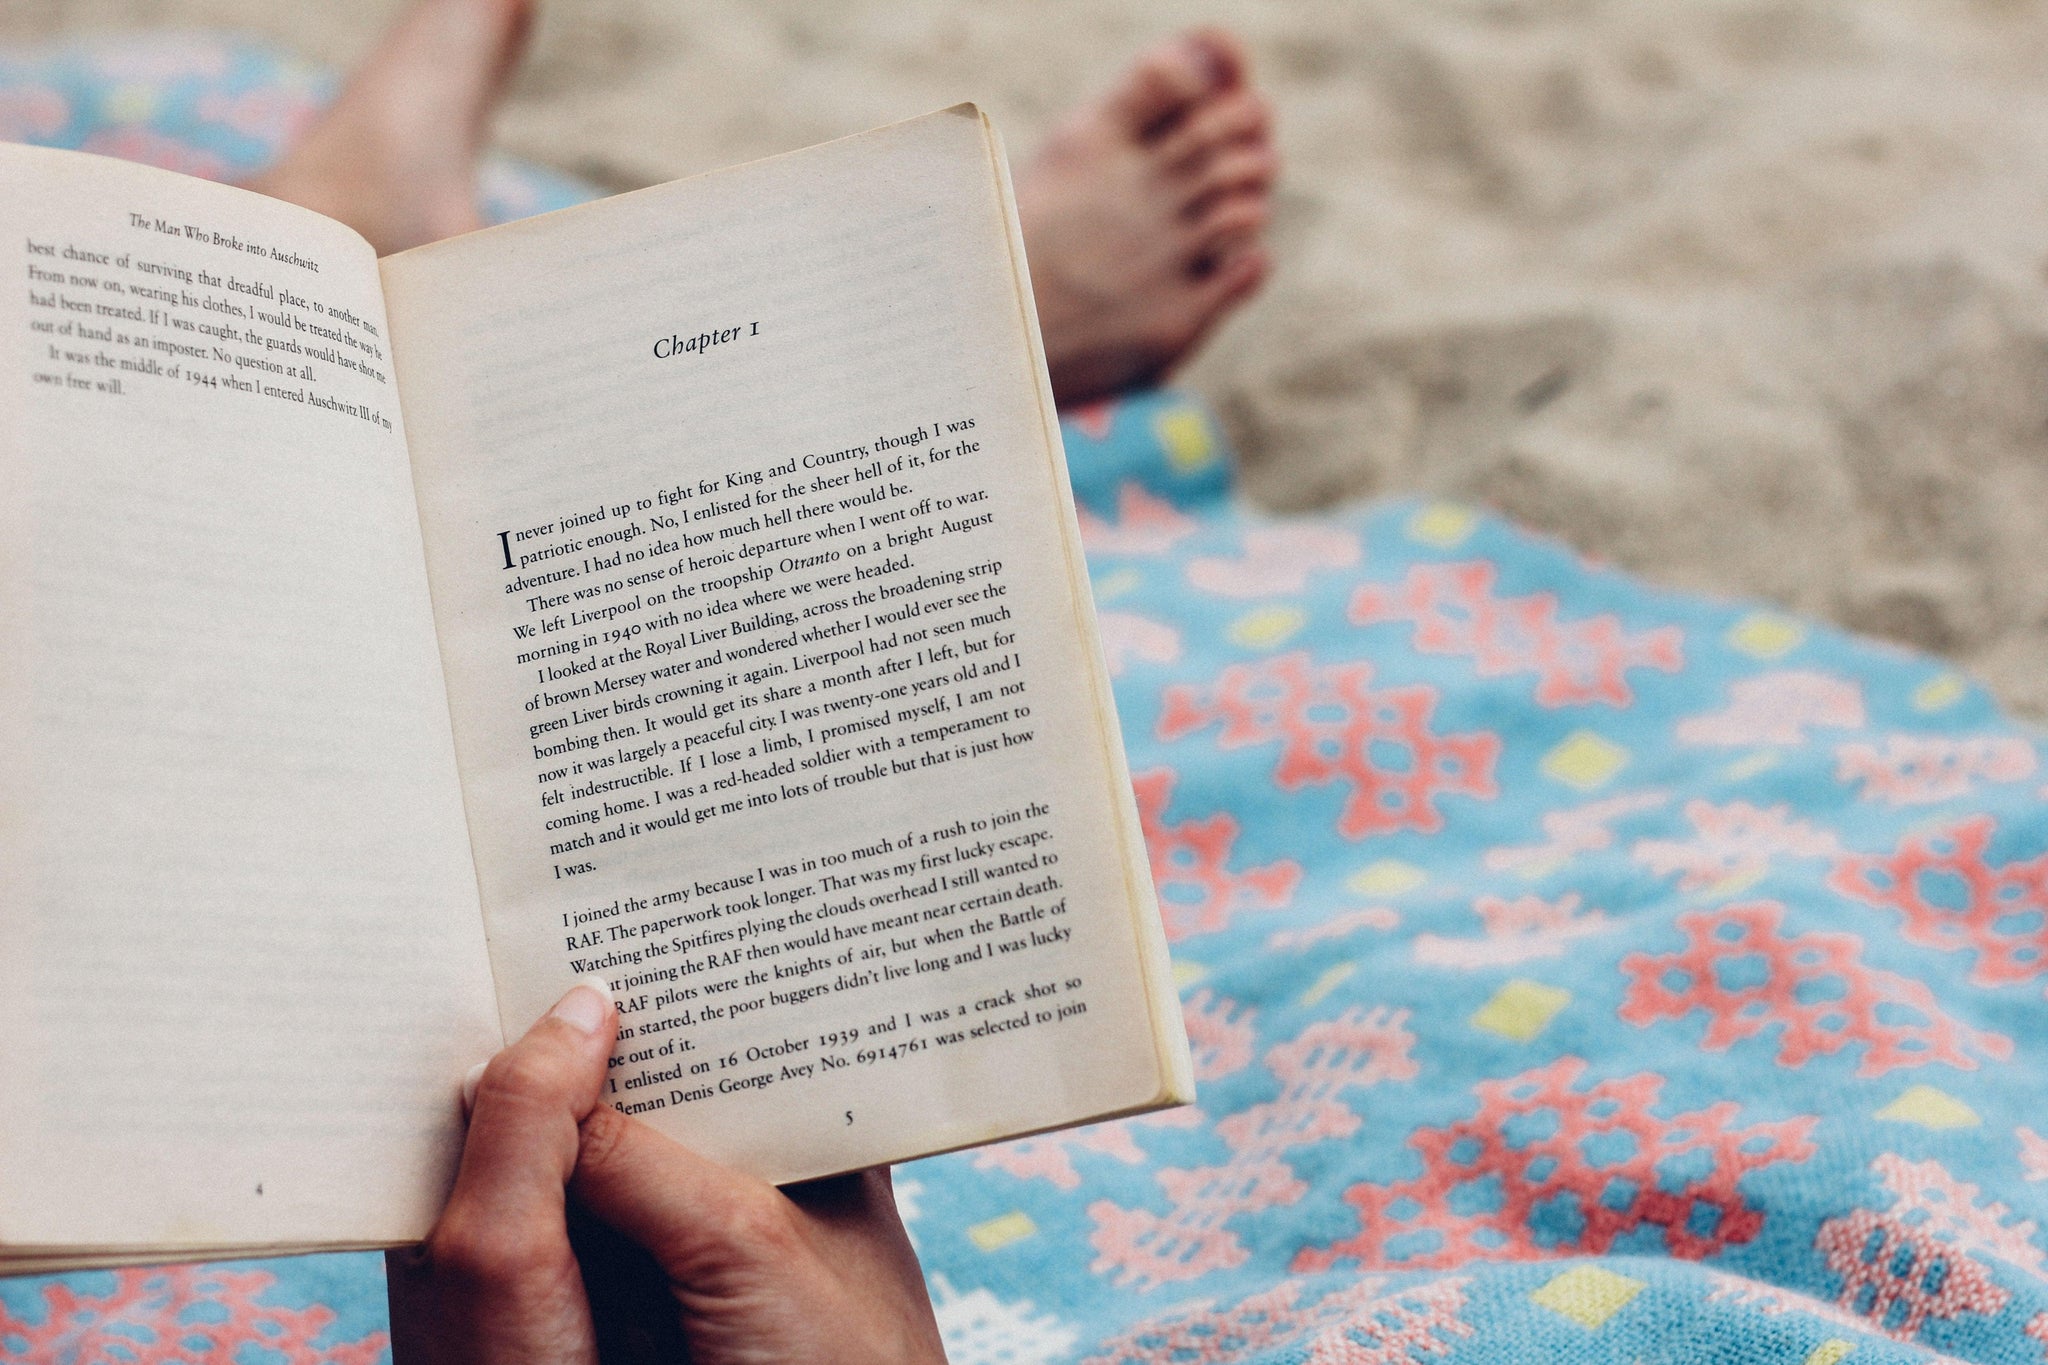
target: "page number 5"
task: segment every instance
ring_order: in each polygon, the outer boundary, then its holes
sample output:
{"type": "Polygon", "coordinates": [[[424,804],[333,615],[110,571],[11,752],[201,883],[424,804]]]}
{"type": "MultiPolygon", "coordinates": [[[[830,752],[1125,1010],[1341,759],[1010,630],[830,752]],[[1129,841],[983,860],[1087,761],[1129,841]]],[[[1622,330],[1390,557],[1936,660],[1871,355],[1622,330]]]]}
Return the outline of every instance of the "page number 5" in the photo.
{"type": "Polygon", "coordinates": [[[844,1111],[845,1115],[845,1123],[850,1126],[854,1121],[853,1111],[844,1111]]]}

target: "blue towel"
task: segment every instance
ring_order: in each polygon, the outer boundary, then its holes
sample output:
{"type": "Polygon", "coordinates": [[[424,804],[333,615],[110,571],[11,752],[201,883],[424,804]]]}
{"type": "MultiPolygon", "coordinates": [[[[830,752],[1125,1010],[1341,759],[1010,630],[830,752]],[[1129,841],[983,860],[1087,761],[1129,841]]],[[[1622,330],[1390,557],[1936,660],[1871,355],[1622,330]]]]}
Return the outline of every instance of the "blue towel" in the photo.
{"type": "MultiPolygon", "coordinates": [[[[1664,593],[1461,505],[1402,502],[1314,517],[1266,518],[1243,507],[1213,421],[1187,398],[1149,393],[1073,415],[1065,434],[1136,790],[1199,1071],[1200,1106],[906,1165],[897,1183],[955,1365],[1729,1361],[2048,1361],[2048,1053],[2048,830],[2041,745],[1950,667],[1756,606],[1664,593]]],[[[0,1281],[0,1357],[28,1362],[376,1361],[387,1357],[380,1261],[345,1255],[0,1281]]],[[[259,166],[332,88],[325,76],[243,43],[156,40],[0,55],[0,135],[95,148],[230,178],[259,166]]],[[[516,167],[499,174],[498,217],[588,197],[574,183],[516,167]]]]}

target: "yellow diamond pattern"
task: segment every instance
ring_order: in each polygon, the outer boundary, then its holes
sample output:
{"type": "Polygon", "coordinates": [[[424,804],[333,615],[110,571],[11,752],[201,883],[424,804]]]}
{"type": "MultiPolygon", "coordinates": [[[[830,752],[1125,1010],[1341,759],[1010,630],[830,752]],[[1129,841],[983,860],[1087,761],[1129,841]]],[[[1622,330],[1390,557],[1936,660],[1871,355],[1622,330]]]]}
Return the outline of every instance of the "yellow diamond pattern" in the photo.
{"type": "Polygon", "coordinates": [[[1855,1350],[1853,1343],[1837,1338],[1830,1338],[1815,1348],[1806,1359],[1803,1365],[1837,1365],[1855,1350]]]}
{"type": "Polygon", "coordinates": [[[1743,893],[1764,879],[1768,869],[1750,868],[1738,871],[1720,879],[1709,886],[1702,892],[1702,899],[1711,901],[1723,899],[1743,893]]]}
{"type": "Polygon", "coordinates": [[[1579,1266],[1558,1275],[1529,1295],[1531,1301],[1591,1330],[1597,1330],[1629,1303],[1646,1287],[1645,1282],[1594,1266],[1579,1266]]]}
{"type": "Polygon", "coordinates": [[[1931,1086],[1917,1085],[1910,1088],[1885,1107],[1877,1111],[1876,1118],[1911,1123],[1938,1130],[1978,1126],[1982,1121],[1975,1111],[1961,1101],[1931,1086]]]}
{"type": "Polygon", "coordinates": [[[1407,529],[1411,539],[1442,549],[1452,549],[1469,537],[1478,522],[1477,514],[1470,509],[1453,503],[1434,503],[1418,511],[1409,521],[1407,529]]]}
{"type": "Polygon", "coordinates": [[[1196,471],[1213,462],[1216,457],[1216,442],[1208,421],[1199,411],[1183,408],[1160,414],[1154,421],[1154,430],[1175,470],[1185,473],[1196,471]]]}
{"type": "Polygon", "coordinates": [[[1233,622],[1227,629],[1228,639],[1244,648],[1273,648],[1283,643],[1297,633],[1307,621],[1307,613],[1297,606],[1270,606],[1253,611],[1233,622]]]}
{"type": "Polygon", "coordinates": [[[1773,750],[1763,750],[1746,756],[1731,763],[1722,769],[1723,779],[1731,781],[1742,781],[1778,766],[1781,760],[1779,754],[1773,750]]]}
{"type": "Polygon", "coordinates": [[[1912,703],[1916,709],[1924,713],[1936,712],[1953,705],[1967,695],[1969,685],[1960,675],[1950,672],[1941,675],[1921,685],[1912,695],[1912,703]]]}
{"type": "Polygon", "coordinates": [[[1035,1234],[1037,1229],[1032,1219],[1021,1211],[1014,1211],[991,1220],[971,1226],[968,1230],[969,1237],[982,1252],[993,1252],[1035,1234]]]}
{"type": "Polygon", "coordinates": [[[1174,960],[1173,965],[1173,979],[1178,990],[1184,991],[1205,979],[1210,974],[1208,967],[1195,962],[1184,960],[1174,960]]]}
{"type": "Polygon", "coordinates": [[[1628,750],[1590,731],[1580,730],[1565,739],[1544,757],[1540,767],[1545,774],[1579,790],[1589,792],[1607,783],[1630,760],[1628,750]]]}
{"type": "Polygon", "coordinates": [[[1346,888],[1357,894],[1372,897],[1398,895],[1422,886],[1428,880],[1426,872],[1416,866],[1396,860],[1379,860],[1352,875],[1346,882],[1346,888]]]}
{"type": "Polygon", "coordinates": [[[1300,998],[1300,1004],[1307,1006],[1318,1004],[1355,971],[1355,963],[1343,963],[1328,968],[1300,998]]]}
{"type": "Polygon", "coordinates": [[[1143,577],[1138,571],[1131,569],[1121,569],[1104,576],[1093,584],[1094,598],[1100,603],[1105,603],[1129,593],[1142,585],[1143,577]]]}
{"type": "Polygon", "coordinates": [[[1806,629],[1796,622],[1775,614],[1758,612],[1748,615],[1731,628],[1726,638],[1732,647],[1757,659],[1779,659],[1805,641],[1806,629]]]}
{"type": "Polygon", "coordinates": [[[1524,979],[1515,979],[1504,984],[1469,1020],[1474,1027],[1520,1042],[1534,1040],[1572,999],[1569,992],[1524,979]]]}
{"type": "Polygon", "coordinates": [[[147,121],[155,115],[159,106],[158,93],[147,84],[130,84],[118,87],[106,96],[102,106],[105,117],[114,122],[126,123],[147,121]]]}

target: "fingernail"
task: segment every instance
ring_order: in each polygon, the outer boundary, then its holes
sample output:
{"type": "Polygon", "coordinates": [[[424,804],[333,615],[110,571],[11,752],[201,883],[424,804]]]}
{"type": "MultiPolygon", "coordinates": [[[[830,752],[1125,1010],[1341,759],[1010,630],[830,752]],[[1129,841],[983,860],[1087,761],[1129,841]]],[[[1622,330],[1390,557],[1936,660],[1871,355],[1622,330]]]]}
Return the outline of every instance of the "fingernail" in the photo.
{"type": "Polygon", "coordinates": [[[588,1034],[595,1034],[601,1029],[611,1008],[610,985],[603,977],[587,977],[569,991],[551,1011],[551,1015],[568,1023],[579,1031],[588,1034]]]}
{"type": "Polygon", "coordinates": [[[461,1084],[462,1105],[466,1114],[473,1110],[476,1094],[481,1080],[487,1068],[487,1062],[478,1062],[466,1073],[461,1084]]]}

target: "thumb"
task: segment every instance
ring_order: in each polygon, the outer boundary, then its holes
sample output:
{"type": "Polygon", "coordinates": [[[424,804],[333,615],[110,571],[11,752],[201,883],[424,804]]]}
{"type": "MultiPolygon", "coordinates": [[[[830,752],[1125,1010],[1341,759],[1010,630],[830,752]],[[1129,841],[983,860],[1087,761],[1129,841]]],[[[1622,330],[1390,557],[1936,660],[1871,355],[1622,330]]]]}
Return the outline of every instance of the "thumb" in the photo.
{"type": "Polygon", "coordinates": [[[593,978],[575,986],[517,1042],[491,1060],[475,1084],[464,1154],[448,1210],[483,1220],[505,1219],[514,1227],[537,1211],[551,1211],[559,1221],[565,1186],[575,1166],[580,1123],[596,1106],[616,1035],[617,1017],[605,982],[593,978]]]}

